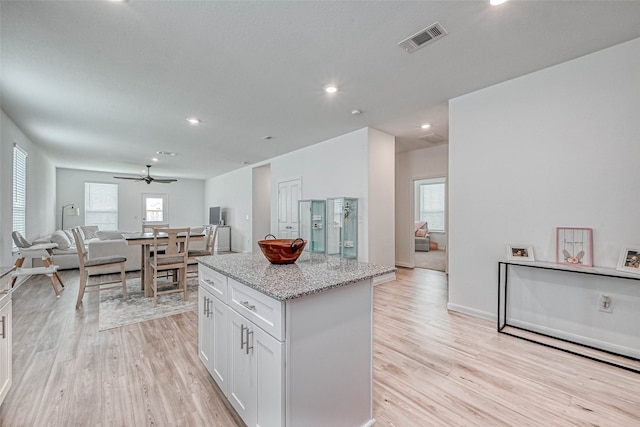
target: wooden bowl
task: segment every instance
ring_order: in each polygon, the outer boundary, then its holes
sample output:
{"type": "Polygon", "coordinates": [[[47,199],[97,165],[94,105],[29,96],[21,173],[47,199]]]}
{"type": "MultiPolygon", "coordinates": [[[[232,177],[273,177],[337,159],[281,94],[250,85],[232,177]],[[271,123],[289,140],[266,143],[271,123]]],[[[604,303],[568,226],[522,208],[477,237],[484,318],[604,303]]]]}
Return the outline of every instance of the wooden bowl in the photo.
{"type": "Polygon", "coordinates": [[[258,244],[266,258],[273,264],[291,264],[295,262],[303,251],[307,241],[299,238],[297,239],[271,239],[259,240],[258,244]]]}

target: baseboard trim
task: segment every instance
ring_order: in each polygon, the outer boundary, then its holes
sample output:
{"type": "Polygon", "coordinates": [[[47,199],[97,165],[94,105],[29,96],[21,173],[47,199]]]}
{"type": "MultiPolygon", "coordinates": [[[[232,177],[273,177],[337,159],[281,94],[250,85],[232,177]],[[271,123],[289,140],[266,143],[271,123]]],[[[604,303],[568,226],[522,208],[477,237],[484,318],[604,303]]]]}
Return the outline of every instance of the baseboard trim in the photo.
{"type": "Polygon", "coordinates": [[[447,303],[447,308],[449,311],[453,311],[472,316],[495,322],[497,321],[496,316],[494,313],[487,312],[479,310],[473,308],[452,303],[447,303]]]}
{"type": "Polygon", "coordinates": [[[415,265],[411,264],[412,263],[400,262],[396,262],[395,265],[399,267],[410,268],[412,269],[415,268],[415,265]]]}
{"type": "Polygon", "coordinates": [[[396,276],[395,272],[391,273],[380,276],[374,277],[372,282],[374,287],[375,286],[388,282],[395,281],[396,280],[396,276]]]}

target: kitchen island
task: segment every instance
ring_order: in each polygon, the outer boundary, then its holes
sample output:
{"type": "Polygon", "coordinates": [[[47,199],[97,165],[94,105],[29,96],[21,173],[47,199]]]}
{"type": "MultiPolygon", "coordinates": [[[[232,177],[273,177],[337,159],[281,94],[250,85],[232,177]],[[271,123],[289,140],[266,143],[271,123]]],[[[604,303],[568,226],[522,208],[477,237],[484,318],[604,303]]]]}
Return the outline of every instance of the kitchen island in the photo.
{"type": "Polygon", "coordinates": [[[393,273],[395,268],[316,254],[304,253],[296,263],[287,265],[271,265],[261,253],[214,256],[197,258],[199,266],[199,356],[230,403],[248,426],[369,426],[374,424],[372,402],[372,278],[393,273]]]}

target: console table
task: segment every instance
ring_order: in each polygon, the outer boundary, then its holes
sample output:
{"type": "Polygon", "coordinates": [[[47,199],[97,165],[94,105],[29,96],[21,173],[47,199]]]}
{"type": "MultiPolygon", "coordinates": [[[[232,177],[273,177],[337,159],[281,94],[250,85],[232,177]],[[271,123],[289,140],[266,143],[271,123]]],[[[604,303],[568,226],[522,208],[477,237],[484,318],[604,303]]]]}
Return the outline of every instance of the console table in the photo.
{"type": "MultiPolygon", "coordinates": [[[[584,267],[545,262],[498,261],[498,295],[497,328],[498,332],[543,345],[635,372],[640,373],[640,358],[616,350],[617,343],[604,342],[605,347],[589,343],[602,341],[603,336],[616,338],[618,331],[613,326],[618,319],[612,315],[619,315],[621,324],[630,332],[621,332],[622,336],[630,337],[632,341],[638,342],[640,331],[637,327],[640,309],[636,308],[630,309],[630,305],[640,301],[640,276],[610,268],[594,267],[584,267]],[[586,331],[596,330],[601,336],[597,337],[582,336],[574,331],[563,330],[555,325],[551,326],[537,325],[533,320],[538,319],[548,320],[544,309],[555,310],[549,321],[581,328],[580,319],[584,322],[586,331]],[[599,310],[597,295],[605,293],[606,288],[616,286],[631,292],[625,296],[617,295],[611,299],[618,303],[614,308],[614,314],[609,314],[611,307],[599,310]],[[509,313],[519,311],[509,306],[511,294],[519,294],[513,299],[522,304],[520,310],[524,320],[517,320],[509,313]],[[510,272],[519,278],[516,285],[509,283],[510,272]],[[513,288],[519,284],[526,289],[513,288]],[[582,342],[571,337],[580,337],[582,342]],[[602,326],[610,329],[597,329],[602,326]],[[570,284],[563,287],[565,281],[570,284]]],[[[633,351],[640,352],[640,348],[634,346],[633,351]]]]}

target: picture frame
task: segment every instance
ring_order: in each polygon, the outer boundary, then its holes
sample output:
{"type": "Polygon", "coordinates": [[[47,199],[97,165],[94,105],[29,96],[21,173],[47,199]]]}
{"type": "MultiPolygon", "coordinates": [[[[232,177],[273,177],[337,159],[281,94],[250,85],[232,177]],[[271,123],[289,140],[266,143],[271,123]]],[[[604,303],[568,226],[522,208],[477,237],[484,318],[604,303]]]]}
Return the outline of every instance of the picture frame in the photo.
{"type": "Polygon", "coordinates": [[[593,266],[593,232],[592,228],[569,227],[556,227],[556,262],[560,264],[565,264],[590,267],[593,266]]]}
{"type": "Polygon", "coordinates": [[[509,244],[507,247],[507,260],[514,261],[535,261],[533,249],[533,245],[509,244]]]}
{"type": "Polygon", "coordinates": [[[626,246],[622,248],[619,258],[618,264],[616,270],[637,274],[640,274],[640,245],[636,246],[626,246]]]}

